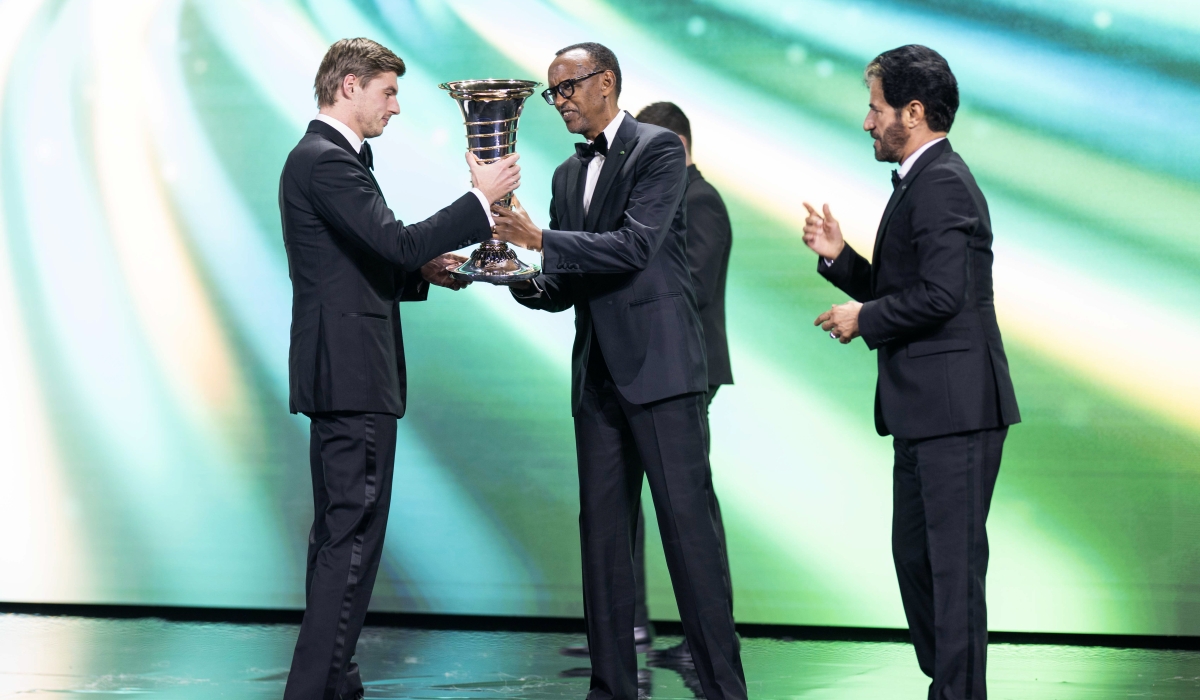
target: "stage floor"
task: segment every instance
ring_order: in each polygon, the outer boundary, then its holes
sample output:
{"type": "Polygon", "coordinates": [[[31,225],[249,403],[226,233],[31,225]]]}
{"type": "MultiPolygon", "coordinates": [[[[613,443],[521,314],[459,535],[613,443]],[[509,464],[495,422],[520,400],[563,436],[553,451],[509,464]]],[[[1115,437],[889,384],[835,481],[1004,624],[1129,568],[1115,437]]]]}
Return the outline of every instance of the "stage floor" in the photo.
{"type": "MultiPolygon", "coordinates": [[[[292,625],[252,625],[0,615],[0,699],[42,693],[55,698],[94,698],[123,695],[142,695],[159,698],[281,698],[297,627],[292,625]]],[[[358,657],[369,698],[510,698],[583,700],[588,687],[586,660],[560,655],[562,646],[583,642],[580,634],[444,631],[368,627],[360,640],[358,657]]],[[[992,645],[988,659],[991,700],[1146,698],[1192,699],[1200,697],[1200,652],[1138,650],[1051,646],[992,645]]],[[[908,645],[891,643],[785,641],[753,638],[743,640],[743,657],[751,698],[827,698],[839,700],[923,700],[926,685],[908,645]]],[[[663,700],[694,697],[685,674],[665,668],[645,668],[643,681],[651,697],[663,700]]],[[[665,636],[656,645],[661,648],[679,641],[665,636]]]]}

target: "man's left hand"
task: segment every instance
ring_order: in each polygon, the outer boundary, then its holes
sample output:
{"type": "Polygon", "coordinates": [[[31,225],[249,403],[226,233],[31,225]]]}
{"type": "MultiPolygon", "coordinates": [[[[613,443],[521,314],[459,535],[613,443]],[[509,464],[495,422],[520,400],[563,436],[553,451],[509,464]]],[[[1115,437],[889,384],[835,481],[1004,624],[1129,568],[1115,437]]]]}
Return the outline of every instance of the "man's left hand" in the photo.
{"type": "Polygon", "coordinates": [[[448,253],[439,256],[429,261],[420,268],[421,276],[431,284],[457,291],[470,285],[470,281],[458,281],[450,274],[452,270],[466,262],[468,258],[452,253],[448,253]]]}
{"type": "Polygon", "coordinates": [[[848,344],[860,335],[859,330],[858,319],[862,304],[855,301],[850,301],[840,305],[833,305],[830,310],[822,314],[814,321],[814,325],[820,325],[823,330],[830,332],[831,336],[844,344],[848,344]]]}
{"type": "Polygon", "coordinates": [[[514,194],[511,209],[500,206],[493,206],[492,213],[495,221],[494,238],[512,243],[528,250],[541,251],[542,247],[542,230],[532,222],[528,214],[520,204],[518,199],[514,194]]]}

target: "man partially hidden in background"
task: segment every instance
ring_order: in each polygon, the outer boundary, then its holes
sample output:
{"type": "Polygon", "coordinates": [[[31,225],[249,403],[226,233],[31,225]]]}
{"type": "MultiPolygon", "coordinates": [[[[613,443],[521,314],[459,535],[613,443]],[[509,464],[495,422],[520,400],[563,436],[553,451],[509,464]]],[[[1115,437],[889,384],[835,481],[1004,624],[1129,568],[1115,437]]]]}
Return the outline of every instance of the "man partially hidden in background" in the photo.
{"type": "Polygon", "coordinates": [[[517,302],[550,312],[575,308],[577,331],[572,360],[572,409],[576,433],[581,509],[580,518],[584,605],[592,670],[589,700],[634,700],[638,699],[634,619],[633,539],[643,479],[649,483],[682,623],[705,696],[711,700],[740,700],[747,692],[732,612],[728,564],[710,509],[713,498],[706,446],[708,382],[702,332],[686,251],[684,195],[687,188],[686,155],[678,136],[665,129],[640,123],[617,107],[622,75],[615,55],[601,44],[585,43],[561,49],[548,69],[546,97],[558,110],[568,130],[588,139],[554,172],[549,229],[539,229],[522,209],[495,212],[497,237],[543,253],[543,275],[512,289],[517,302]]]}
{"type": "MultiPolygon", "coordinates": [[[[725,289],[732,244],[732,233],[728,212],[718,191],[706,181],[692,160],[692,136],[689,119],[680,107],[670,102],[657,102],[643,108],[636,116],[636,121],[669,129],[679,137],[685,149],[688,183],[685,195],[686,209],[686,253],[698,309],[704,333],[708,378],[706,406],[710,406],[720,386],[733,384],[725,322],[725,289]]],[[[639,652],[649,652],[648,661],[654,665],[673,667],[691,665],[688,642],[667,649],[651,650],[653,635],[646,598],[645,537],[645,517],[639,506],[634,546],[634,571],[636,578],[636,596],[634,637],[639,652]]],[[[718,500],[713,490],[711,507],[714,523],[724,547],[725,535],[718,500]]],[[[565,650],[569,655],[587,654],[587,647],[570,647],[565,650]]]]}
{"type": "Polygon", "coordinates": [[[516,156],[485,166],[467,154],[475,188],[426,220],[406,227],[387,206],[374,177],[371,149],[365,139],[380,136],[391,117],[399,113],[397,78],[405,73],[405,63],[388,49],[366,38],[340,40],[328,49],[314,82],[320,112],[285,163],[280,185],[280,209],[294,297],[289,362],[291,412],[302,412],[311,419],[310,455],[315,515],[309,539],[305,612],[285,690],[285,700],[326,700],[363,698],[363,686],[353,657],[380,561],[390,501],[398,419],[404,415],[406,379],[398,301],[424,301],[430,283],[458,289],[447,269],[466,259],[445,253],[491,238],[490,204],[520,184],[516,156]]]}
{"type": "Polygon", "coordinates": [[[993,304],[991,230],[987,203],[968,168],[946,139],[959,103],[957,82],[943,56],[925,46],[909,45],[880,54],[865,70],[871,105],[863,127],[873,137],[876,160],[902,164],[892,175],[894,189],[878,229],[871,263],[847,245],[827,203],[820,214],[809,203],[804,240],[820,257],[818,271],[854,299],[818,316],[815,323],[845,344],[860,336],[879,355],[875,418],[879,435],[894,435],[893,553],[902,599],[920,667],[931,679],[930,700],[985,700],[987,631],[985,583],[989,552],[985,526],[1008,427],[1021,421],[993,304]]]}

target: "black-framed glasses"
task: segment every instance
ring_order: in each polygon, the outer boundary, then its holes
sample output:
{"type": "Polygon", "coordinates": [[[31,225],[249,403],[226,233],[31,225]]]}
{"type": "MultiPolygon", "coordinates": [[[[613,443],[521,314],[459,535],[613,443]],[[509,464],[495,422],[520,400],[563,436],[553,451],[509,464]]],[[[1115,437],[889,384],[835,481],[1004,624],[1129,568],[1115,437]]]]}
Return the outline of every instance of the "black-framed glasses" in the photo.
{"type": "Polygon", "coordinates": [[[596,71],[583,76],[564,80],[554,86],[542,91],[541,95],[549,105],[554,106],[556,93],[565,99],[568,99],[573,96],[576,84],[597,75],[606,72],[607,69],[596,71]]]}

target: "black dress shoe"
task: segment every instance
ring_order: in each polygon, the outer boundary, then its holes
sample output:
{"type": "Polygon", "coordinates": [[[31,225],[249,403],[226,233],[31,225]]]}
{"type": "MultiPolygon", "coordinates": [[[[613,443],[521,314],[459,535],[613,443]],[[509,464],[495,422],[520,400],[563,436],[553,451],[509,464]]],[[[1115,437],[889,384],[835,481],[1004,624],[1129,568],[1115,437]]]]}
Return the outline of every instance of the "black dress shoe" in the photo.
{"type": "Polygon", "coordinates": [[[348,667],[346,675],[338,695],[337,696],[338,700],[363,700],[365,693],[361,680],[359,667],[355,661],[351,661],[348,667]]]}
{"type": "Polygon", "coordinates": [[[688,643],[685,639],[681,644],[663,649],[654,649],[649,651],[647,657],[647,665],[665,668],[673,668],[680,665],[694,666],[688,643]]]}
{"type": "MultiPolygon", "coordinates": [[[[651,652],[653,645],[653,634],[649,626],[634,626],[634,633],[635,651],[639,654],[651,652]]],[[[565,656],[581,658],[588,658],[590,655],[588,646],[584,644],[564,647],[560,652],[565,656]]]]}

